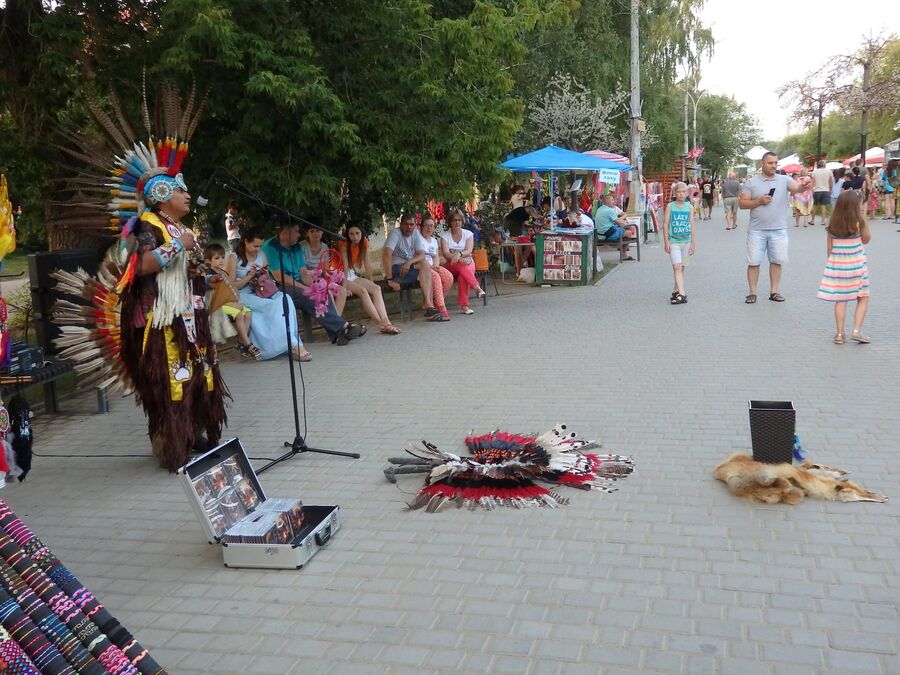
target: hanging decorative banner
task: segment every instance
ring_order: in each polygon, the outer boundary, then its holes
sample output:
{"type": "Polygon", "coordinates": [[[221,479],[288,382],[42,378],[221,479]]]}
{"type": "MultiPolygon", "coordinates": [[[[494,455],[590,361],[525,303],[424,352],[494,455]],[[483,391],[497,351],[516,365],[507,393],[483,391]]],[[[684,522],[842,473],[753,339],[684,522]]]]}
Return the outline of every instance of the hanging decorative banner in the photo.
{"type": "Polygon", "coordinates": [[[614,185],[619,184],[620,180],[621,171],[614,169],[601,169],[597,171],[600,181],[605,183],[614,185]]]}

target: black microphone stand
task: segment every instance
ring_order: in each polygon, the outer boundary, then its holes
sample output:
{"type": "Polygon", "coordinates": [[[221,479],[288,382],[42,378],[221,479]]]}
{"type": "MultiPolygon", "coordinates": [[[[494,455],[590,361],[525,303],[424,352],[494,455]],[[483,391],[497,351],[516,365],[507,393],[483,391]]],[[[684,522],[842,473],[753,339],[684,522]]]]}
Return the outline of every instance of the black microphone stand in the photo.
{"type": "MultiPolygon", "coordinates": [[[[290,376],[295,434],[292,442],[285,441],[283,447],[290,448],[284,454],[267,462],[260,468],[255,471],[258,475],[280,463],[301,453],[309,452],[346,457],[356,459],[360,458],[359,453],[354,453],[316,448],[308,446],[300,430],[297,390],[296,383],[290,325],[290,309],[287,298],[287,290],[283,253],[283,247],[278,243],[279,266],[282,276],[282,305],[287,349],[286,354],[290,376]]],[[[221,187],[253,201],[266,208],[272,209],[284,214],[291,218],[296,218],[283,208],[267,203],[247,190],[241,190],[217,180],[221,187]]],[[[298,363],[302,385],[301,394],[303,398],[305,411],[305,383],[302,372],[302,366],[298,363]]],[[[291,277],[292,285],[295,280],[291,277]]],[[[315,227],[320,226],[309,223],[315,227]]]]}

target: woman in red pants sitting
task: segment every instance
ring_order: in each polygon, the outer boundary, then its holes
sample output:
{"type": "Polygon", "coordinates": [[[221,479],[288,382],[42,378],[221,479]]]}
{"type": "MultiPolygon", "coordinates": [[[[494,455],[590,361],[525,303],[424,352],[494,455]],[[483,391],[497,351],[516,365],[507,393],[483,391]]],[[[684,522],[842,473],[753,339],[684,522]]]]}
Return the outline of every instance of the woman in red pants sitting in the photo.
{"type": "Polygon", "coordinates": [[[449,212],[447,221],[451,231],[441,235],[441,254],[444,260],[443,266],[449,270],[458,283],[458,303],[461,313],[470,315],[475,313],[469,306],[469,288],[474,289],[478,298],[484,297],[485,292],[480,287],[475,276],[475,265],[472,255],[474,244],[474,236],[472,232],[463,228],[464,217],[461,211],[454,209],[449,212]]]}

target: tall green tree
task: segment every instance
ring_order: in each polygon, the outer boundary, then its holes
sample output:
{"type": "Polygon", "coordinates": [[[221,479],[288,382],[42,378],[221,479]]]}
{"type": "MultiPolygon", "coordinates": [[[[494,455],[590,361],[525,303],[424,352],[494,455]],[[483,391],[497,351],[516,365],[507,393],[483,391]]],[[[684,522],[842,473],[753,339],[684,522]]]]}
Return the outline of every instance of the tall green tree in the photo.
{"type": "MultiPolygon", "coordinates": [[[[8,175],[13,199],[23,207],[23,215],[18,221],[19,238],[29,248],[43,246],[47,235],[44,225],[58,167],[54,144],[60,126],[84,123],[83,98],[122,78],[129,68],[142,63],[146,57],[149,37],[154,34],[161,0],[8,0],[0,6],[0,171],[8,175]]],[[[51,243],[56,247],[72,246],[80,242],[70,232],[54,232],[51,243]]]]}
{"type": "Polygon", "coordinates": [[[706,96],[699,102],[697,116],[698,144],[705,148],[701,160],[702,165],[717,174],[721,173],[748,148],[758,143],[761,137],[754,118],[746,111],[745,105],[728,96],[714,95],[706,96]]]}
{"type": "MultiPolygon", "coordinates": [[[[597,100],[607,100],[616,91],[629,88],[630,56],[630,3],[626,0],[585,0],[569,12],[569,21],[563,26],[553,25],[537,31],[529,46],[528,58],[515,69],[518,90],[526,101],[539,99],[550,82],[558,78],[570,78],[585,86],[597,100]]],[[[645,0],[640,3],[640,43],[642,114],[657,140],[645,153],[644,164],[651,168],[668,165],[681,153],[680,119],[682,114],[681,100],[673,89],[680,69],[699,62],[700,56],[712,49],[712,34],[698,19],[698,12],[703,0],[645,0]]],[[[537,127],[526,123],[518,139],[519,149],[531,149],[540,143],[537,127]]],[[[619,135],[627,136],[629,112],[617,121],[619,135]]]]}
{"type": "Polygon", "coordinates": [[[268,201],[321,218],[332,225],[348,217],[365,223],[374,211],[394,212],[426,200],[469,197],[474,183],[489,184],[498,176],[497,163],[512,145],[524,110],[511,69],[527,57],[527,36],[539,26],[562,20],[572,0],[549,0],[448,2],[439,10],[423,0],[257,0],[250,5],[240,0],[9,0],[1,12],[4,57],[0,79],[4,99],[3,120],[21,147],[34,138],[34,154],[53,159],[54,149],[46,131],[61,124],[84,125],[83,96],[100,97],[110,87],[124,95],[126,106],[139,95],[141,70],[147,66],[151,80],[171,79],[186,89],[194,79],[209,90],[208,115],[194,138],[188,176],[196,190],[216,166],[225,166],[268,201]]]}

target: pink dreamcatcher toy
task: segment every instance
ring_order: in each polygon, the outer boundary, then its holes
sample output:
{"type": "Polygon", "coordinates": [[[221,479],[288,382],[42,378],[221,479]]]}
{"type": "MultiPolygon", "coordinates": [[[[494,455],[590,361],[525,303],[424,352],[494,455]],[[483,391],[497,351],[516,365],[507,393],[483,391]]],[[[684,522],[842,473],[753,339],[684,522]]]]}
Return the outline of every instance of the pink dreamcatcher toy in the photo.
{"type": "Polygon", "coordinates": [[[332,248],[328,248],[322,255],[318,266],[310,272],[311,282],[304,292],[315,304],[315,317],[321,317],[326,314],[329,298],[340,291],[344,278],[342,259],[339,252],[332,248]]]}

